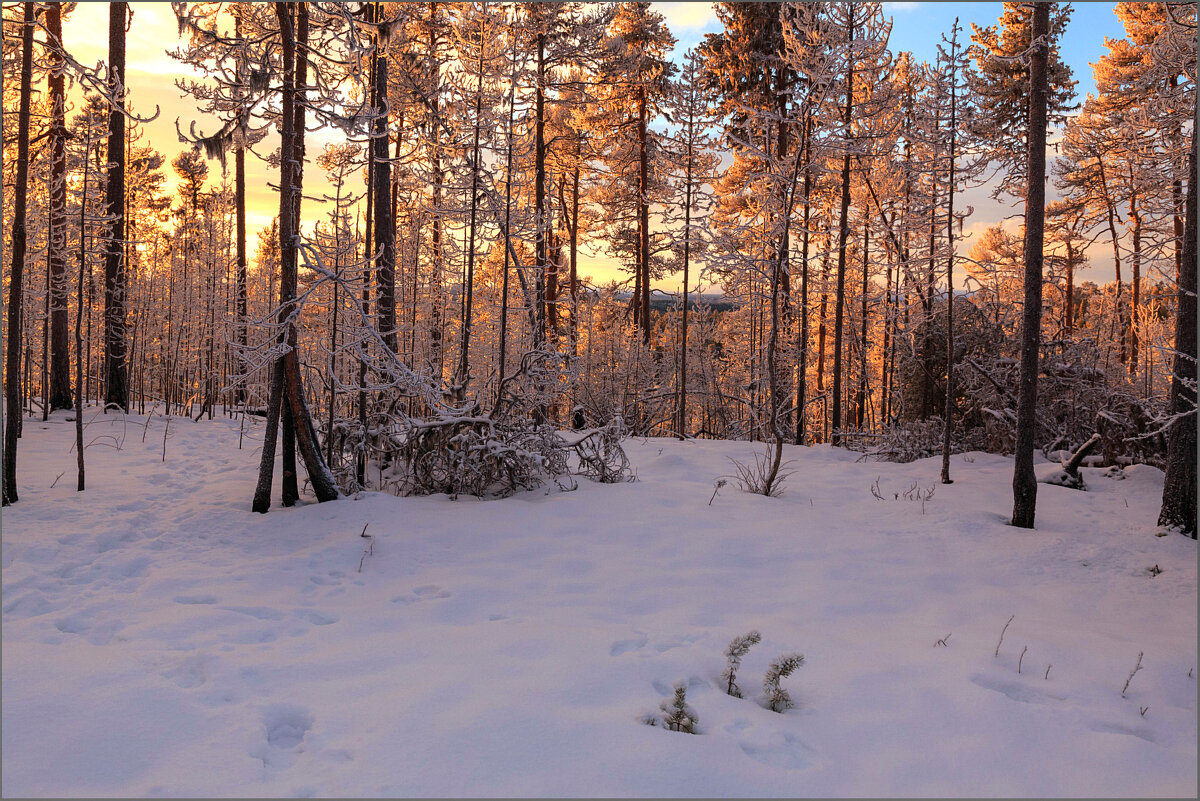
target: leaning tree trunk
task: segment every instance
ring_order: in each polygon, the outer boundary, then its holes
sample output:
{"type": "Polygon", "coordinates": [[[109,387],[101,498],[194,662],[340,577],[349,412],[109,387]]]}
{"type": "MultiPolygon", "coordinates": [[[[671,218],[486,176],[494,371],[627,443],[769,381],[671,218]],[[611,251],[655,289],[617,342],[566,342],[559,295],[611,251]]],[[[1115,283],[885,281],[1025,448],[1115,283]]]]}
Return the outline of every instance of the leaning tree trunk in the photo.
{"type": "Polygon", "coordinates": [[[22,31],[21,79],[18,119],[18,151],[15,180],[14,209],[12,228],[12,265],[9,285],[7,344],[5,372],[5,426],[2,505],[8,505],[18,500],[16,477],[17,445],[21,417],[20,402],[20,353],[22,334],[22,291],[24,263],[27,249],[26,205],[29,165],[29,135],[31,99],[34,3],[23,3],[24,17],[22,31]]]}
{"type": "MultiPolygon", "coordinates": [[[[269,509],[275,450],[275,441],[282,410],[290,416],[297,445],[302,455],[317,499],[321,502],[337,498],[337,490],[320,450],[302,387],[294,316],[298,310],[295,302],[298,276],[298,220],[300,201],[302,144],[304,115],[298,108],[296,96],[304,71],[296,68],[297,63],[290,3],[275,3],[283,45],[283,106],[281,118],[280,245],[280,308],[281,340],[287,352],[274,363],[267,427],[253,507],[254,511],[264,513],[269,509]]],[[[306,8],[302,3],[299,9],[300,29],[298,39],[302,46],[306,38],[306,8]]],[[[289,501],[288,486],[284,485],[284,505],[289,501]]],[[[285,481],[288,467],[285,461],[285,481]]]]}
{"type": "Polygon", "coordinates": [[[1029,79],[1030,85],[1028,128],[1024,256],[1025,268],[1016,447],[1013,483],[1014,499],[1012,526],[1034,528],[1037,486],[1033,463],[1036,412],[1042,294],[1045,188],[1045,156],[1048,82],[1047,76],[1049,21],[1049,4],[1039,3],[1034,6],[1032,21],[1032,40],[1036,43],[1032,48],[1029,79]]]}
{"type": "Polygon", "coordinates": [[[1169,410],[1174,417],[1168,435],[1168,452],[1162,504],[1157,524],[1176,528],[1193,538],[1197,538],[1197,318],[1197,240],[1196,143],[1194,126],[1191,151],[1188,188],[1186,198],[1186,217],[1178,286],[1178,304],[1175,335],[1175,348],[1169,410]]]}
{"type": "Polygon", "coordinates": [[[126,280],[124,255],[125,225],[124,203],[125,135],[124,99],[125,89],[125,28],[128,3],[112,2],[109,7],[109,87],[113,105],[109,113],[108,164],[106,201],[107,213],[111,220],[105,260],[105,408],[113,406],[128,412],[128,397],[126,381],[126,280]]]}

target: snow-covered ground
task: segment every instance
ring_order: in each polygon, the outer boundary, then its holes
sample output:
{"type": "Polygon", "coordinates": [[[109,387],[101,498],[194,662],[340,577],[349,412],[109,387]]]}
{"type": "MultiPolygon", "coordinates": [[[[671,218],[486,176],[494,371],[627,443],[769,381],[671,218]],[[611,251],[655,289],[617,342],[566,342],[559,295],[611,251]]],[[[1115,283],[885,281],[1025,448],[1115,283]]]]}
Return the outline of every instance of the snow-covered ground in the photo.
{"type": "Polygon", "coordinates": [[[1137,465],[1119,482],[1085,468],[1091,492],[1039,485],[1037,530],[1011,528],[1011,459],[978,453],[953,458],[954,485],[937,484],[939,459],[904,465],[858,463],[855,454],[825,447],[786,449],[794,471],[780,499],[744,494],[731,481],[709,505],[715,481],[757,450],[748,443],[630,440],[638,482],[535,492],[500,501],[370,495],[256,515],[249,511],[258,460],[254,431],[239,451],[238,422],[172,419],[164,464],[162,418],[122,417],[88,415],[88,490],[75,492],[73,427],[60,412],[47,424],[27,420],[20,446],[20,503],[3,512],[3,796],[1128,796],[1195,795],[1197,783],[1197,543],[1177,535],[1154,537],[1163,476],[1137,465]],[[807,663],[784,681],[797,706],[780,715],[762,706],[761,679],[772,658],[802,652],[807,663]],[[643,724],[678,680],[699,718],[698,737],[643,724]],[[754,628],[763,633],[738,672],[745,700],[725,695],[720,678],[729,640],[754,628]],[[927,502],[892,498],[915,484],[936,491],[927,502]],[[1141,653],[1141,668],[1121,692],[1141,653]]]}

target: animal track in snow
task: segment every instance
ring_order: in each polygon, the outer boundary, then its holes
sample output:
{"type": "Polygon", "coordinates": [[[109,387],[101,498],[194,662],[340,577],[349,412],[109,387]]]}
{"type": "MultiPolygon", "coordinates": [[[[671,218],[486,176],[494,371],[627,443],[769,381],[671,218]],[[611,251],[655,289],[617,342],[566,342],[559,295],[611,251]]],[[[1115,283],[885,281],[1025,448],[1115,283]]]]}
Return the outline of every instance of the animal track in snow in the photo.
{"type": "Polygon", "coordinates": [[[1061,696],[1038,688],[1026,685],[1016,681],[998,679],[980,674],[975,674],[969,679],[976,685],[989,690],[1000,693],[1013,700],[1025,703],[1044,704],[1065,700],[1065,696],[1061,696]]]}
{"type": "Polygon", "coordinates": [[[798,770],[810,767],[815,763],[815,754],[799,737],[787,732],[777,732],[765,737],[756,737],[752,740],[740,743],[741,750],[750,758],[762,763],[786,769],[798,770]]]}
{"type": "Polygon", "coordinates": [[[266,709],[264,715],[264,724],[267,742],[270,746],[281,749],[292,749],[301,744],[315,722],[310,711],[303,707],[285,704],[275,704],[266,709]]]}
{"type": "Polygon", "coordinates": [[[398,596],[391,599],[391,603],[404,604],[409,604],[436,599],[447,598],[451,597],[451,593],[443,589],[437,585],[423,585],[415,588],[410,594],[398,596]]]}
{"type": "Polygon", "coordinates": [[[187,605],[209,605],[217,603],[217,596],[208,594],[202,594],[200,595],[181,595],[173,597],[174,602],[187,605]]]}
{"type": "Polygon", "coordinates": [[[298,609],[294,611],[295,616],[315,625],[321,626],[335,623],[341,620],[339,616],[310,609],[298,609]]]}
{"type": "Polygon", "coordinates": [[[1136,737],[1151,743],[1155,742],[1152,732],[1147,728],[1132,728],[1116,723],[1110,723],[1101,721],[1097,721],[1089,724],[1089,729],[1096,732],[1119,734],[1136,737]]]}
{"type": "Polygon", "coordinates": [[[610,656],[618,656],[625,653],[643,648],[648,642],[648,638],[643,637],[639,638],[620,640],[613,643],[610,648],[610,656]]]}

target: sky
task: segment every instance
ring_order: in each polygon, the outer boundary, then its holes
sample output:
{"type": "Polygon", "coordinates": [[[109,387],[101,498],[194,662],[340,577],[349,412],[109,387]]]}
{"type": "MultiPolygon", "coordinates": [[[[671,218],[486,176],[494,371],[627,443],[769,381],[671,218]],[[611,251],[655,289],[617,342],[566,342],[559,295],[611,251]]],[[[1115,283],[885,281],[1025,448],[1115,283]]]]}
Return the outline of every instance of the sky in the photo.
{"type": "MultiPolygon", "coordinates": [[[[182,45],[172,9],[168,3],[131,3],[134,14],[127,41],[127,75],[134,111],[148,117],[158,106],[159,118],[144,125],[145,140],[165,155],[168,162],[183,148],[176,133],[176,120],[185,132],[196,119],[198,133],[212,133],[217,127],[213,121],[198,120],[193,100],[183,97],[175,85],[176,78],[195,77],[188,68],[167,54],[167,50],[182,45]]],[[[885,12],[894,19],[890,43],[893,52],[912,51],[918,60],[933,60],[942,34],[948,32],[957,16],[968,38],[971,24],[994,25],[1002,10],[1002,3],[949,3],[897,2],[884,4],[885,12]]],[[[1104,37],[1122,38],[1124,30],[1113,12],[1114,3],[1077,3],[1062,44],[1062,55],[1075,74],[1079,101],[1094,88],[1090,64],[1105,53],[1104,37]]],[[[107,59],[107,3],[80,3],[64,25],[65,46],[86,66],[107,59]]],[[[710,3],[667,2],[654,4],[677,39],[676,58],[702,41],[705,34],[721,30],[714,9],[710,3]]],[[[263,162],[247,159],[248,244],[252,255],[257,245],[257,232],[277,214],[278,196],[268,184],[278,180],[263,162]]],[[[1002,206],[989,198],[986,188],[967,191],[957,205],[971,205],[975,210],[963,229],[967,237],[1019,211],[1011,203],[1002,206]]],[[[601,253],[581,253],[581,271],[601,284],[620,275],[615,263],[601,253]]],[[[1111,256],[1098,244],[1091,249],[1092,265],[1079,278],[1102,283],[1113,279],[1111,256]]],[[[313,164],[306,172],[306,194],[316,196],[333,190],[313,164]]],[[[309,153],[315,156],[326,141],[337,141],[337,135],[310,134],[309,153]]],[[[679,276],[670,276],[658,286],[667,291],[678,290],[679,276]]],[[[221,181],[221,166],[217,162],[210,163],[210,180],[221,181]]],[[[312,204],[306,206],[305,217],[310,224],[319,213],[312,204]]],[[[169,185],[173,191],[177,179],[168,167],[169,185]]]]}

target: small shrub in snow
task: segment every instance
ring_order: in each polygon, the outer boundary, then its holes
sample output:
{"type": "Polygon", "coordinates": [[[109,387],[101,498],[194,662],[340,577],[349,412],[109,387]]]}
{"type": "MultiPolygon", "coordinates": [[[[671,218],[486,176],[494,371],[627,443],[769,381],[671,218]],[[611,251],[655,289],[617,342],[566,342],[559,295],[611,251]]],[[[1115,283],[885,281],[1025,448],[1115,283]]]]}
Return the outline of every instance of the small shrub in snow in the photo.
{"type": "Polygon", "coordinates": [[[755,455],[752,463],[748,464],[731,459],[734,465],[736,474],[735,479],[742,490],[749,493],[763,495],[770,497],[780,497],[783,493],[783,482],[794,472],[790,468],[791,462],[783,463],[777,471],[774,467],[774,454],[769,450],[765,453],[755,455]]]}
{"type": "Polygon", "coordinates": [[[1003,627],[994,653],[994,657],[998,657],[999,650],[1003,640],[1006,630],[1016,616],[1012,615],[1003,627]]]}
{"type": "Polygon", "coordinates": [[[1133,678],[1142,668],[1142,663],[1143,652],[1139,652],[1136,665],[1129,675],[1122,689],[1121,694],[1123,698],[1133,678]]]}
{"type": "Polygon", "coordinates": [[[735,681],[737,671],[741,664],[741,660],[746,654],[751,646],[761,641],[761,635],[757,630],[753,630],[748,633],[734,638],[727,647],[724,652],[727,657],[727,666],[721,677],[727,683],[727,694],[737,698],[743,698],[742,694],[735,681]]]}
{"type": "Polygon", "coordinates": [[[797,668],[805,664],[804,656],[800,654],[788,654],[780,657],[771,663],[763,680],[763,688],[768,706],[772,711],[781,712],[792,707],[794,703],[789,694],[780,684],[781,679],[787,677],[797,668]]]}
{"type": "Polygon", "coordinates": [[[698,723],[698,716],[692,708],[686,703],[686,686],[683,682],[674,684],[674,694],[672,698],[665,700],[659,705],[664,714],[663,724],[667,729],[691,734],[695,734],[695,727],[698,723]]]}
{"type": "Polygon", "coordinates": [[[622,419],[618,414],[605,426],[587,431],[578,431],[574,433],[579,436],[572,445],[578,460],[580,474],[601,483],[618,483],[635,481],[635,475],[620,442],[629,433],[622,419]]]}

